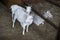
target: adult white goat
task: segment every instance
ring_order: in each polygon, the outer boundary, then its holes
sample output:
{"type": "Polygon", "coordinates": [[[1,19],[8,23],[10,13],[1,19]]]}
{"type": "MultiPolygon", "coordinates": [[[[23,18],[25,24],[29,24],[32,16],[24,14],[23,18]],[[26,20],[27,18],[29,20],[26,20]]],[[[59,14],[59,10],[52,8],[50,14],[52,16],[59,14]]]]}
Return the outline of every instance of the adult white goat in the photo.
{"type": "Polygon", "coordinates": [[[15,20],[17,19],[20,23],[23,28],[23,36],[25,31],[26,25],[27,27],[26,31],[28,32],[28,28],[30,24],[31,25],[33,21],[33,16],[31,14],[30,16],[31,8],[30,6],[25,7],[27,8],[25,9],[20,6],[16,5],[12,5],[11,7],[12,11],[12,15],[13,27],[14,29],[15,20]],[[27,16],[27,14],[28,14],[28,15],[27,16]],[[14,15],[14,16],[13,17],[13,15],[14,15]]]}

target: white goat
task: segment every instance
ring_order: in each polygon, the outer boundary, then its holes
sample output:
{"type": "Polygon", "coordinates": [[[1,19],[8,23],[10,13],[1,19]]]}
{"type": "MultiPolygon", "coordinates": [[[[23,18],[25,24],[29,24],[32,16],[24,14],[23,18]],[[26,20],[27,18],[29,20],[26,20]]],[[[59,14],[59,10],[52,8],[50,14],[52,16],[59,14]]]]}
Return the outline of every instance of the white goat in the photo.
{"type": "Polygon", "coordinates": [[[42,15],[46,18],[53,18],[53,16],[49,10],[42,15]]]}
{"type": "Polygon", "coordinates": [[[38,26],[41,24],[45,24],[44,23],[45,20],[44,20],[36,14],[34,14],[34,18],[32,19],[34,19],[34,23],[38,26]]]}
{"type": "Polygon", "coordinates": [[[17,5],[12,5],[11,8],[12,9],[12,19],[13,19],[12,21],[13,21],[13,28],[14,28],[15,21],[16,19],[18,20],[23,28],[23,36],[25,31],[25,28],[27,26],[27,29],[26,30],[28,32],[28,27],[29,27],[29,25],[31,25],[33,21],[33,16],[32,15],[30,15],[31,9],[30,9],[32,7],[28,6],[26,7],[27,9],[25,9],[17,5]],[[26,13],[25,10],[27,10],[26,13]],[[29,12],[28,10],[30,10],[29,12]],[[15,15],[13,16],[13,15],[15,15]],[[27,15],[28,14],[28,15],[27,15]],[[13,18],[14,17],[14,18],[13,18]]]}
{"type": "Polygon", "coordinates": [[[26,25],[27,27],[26,32],[28,32],[28,28],[30,24],[31,25],[33,22],[33,15],[28,15],[26,21],[26,25]]]}

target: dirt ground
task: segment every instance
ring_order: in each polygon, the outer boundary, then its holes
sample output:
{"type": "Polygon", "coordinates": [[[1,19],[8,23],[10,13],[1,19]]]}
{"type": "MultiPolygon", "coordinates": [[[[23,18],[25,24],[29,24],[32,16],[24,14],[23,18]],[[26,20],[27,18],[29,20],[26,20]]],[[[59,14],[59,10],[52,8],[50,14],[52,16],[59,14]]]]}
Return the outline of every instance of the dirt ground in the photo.
{"type": "MultiPolygon", "coordinates": [[[[29,32],[27,34],[27,31],[23,37],[22,32],[22,28],[18,21],[16,21],[15,26],[15,28],[12,28],[12,25],[11,14],[6,8],[5,6],[0,3],[0,40],[55,40],[56,34],[57,31],[48,23],[46,21],[45,24],[38,26],[37,26],[34,24],[32,24],[29,28],[29,32]]],[[[41,11],[51,10],[52,14],[54,17],[53,19],[50,19],[52,22],[58,26],[58,24],[60,17],[59,19],[60,15],[59,13],[60,13],[59,9],[60,11],[60,8],[59,8],[56,6],[49,3],[45,3],[47,2],[43,3],[39,3],[33,6],[37,9],[35,10],[39,10],[37,11],[41,12],[39,11],[43,12],[41,11]]]]}

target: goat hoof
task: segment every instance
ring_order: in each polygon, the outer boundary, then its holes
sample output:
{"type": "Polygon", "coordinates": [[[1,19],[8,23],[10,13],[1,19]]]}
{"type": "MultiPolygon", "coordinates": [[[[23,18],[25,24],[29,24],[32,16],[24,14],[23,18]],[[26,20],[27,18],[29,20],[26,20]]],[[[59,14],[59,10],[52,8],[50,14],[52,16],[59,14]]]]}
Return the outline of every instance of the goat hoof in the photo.
{"type": "Polygon", "coordinates": [[[23,34],[24,36],[24,33],[23,34]]]}
{"type": "Polygon", "coordinates": [[[14,26],[13,27],[14,29],[14,26]]]}

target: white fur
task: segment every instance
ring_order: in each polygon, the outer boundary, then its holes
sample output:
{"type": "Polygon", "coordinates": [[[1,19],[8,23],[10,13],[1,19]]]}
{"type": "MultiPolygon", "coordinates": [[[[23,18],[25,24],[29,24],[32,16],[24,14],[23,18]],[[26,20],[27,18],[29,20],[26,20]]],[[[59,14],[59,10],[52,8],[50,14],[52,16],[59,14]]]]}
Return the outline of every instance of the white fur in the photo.
{"type": "Polygon", "coordinates": [[[38,15],[34,14],[34,18],[32,19],[34,19],[34,23],[38,26],[41,24],[44,24],[45,19],[44,21],[41,17],[38,16],[38,15]]]}
{"type": "Polygon", "coordinates": [[[53,16],[49,10],[42,15],[46,18],[53,18],[53,16]]]}
{"type": "Polygon", "coordinates": [[[34,14],[30,14],[31,10],[31,6],[27,6],[25,10],[23,7],[16,5],[12,5],[11,7],[12,15],[13,27],[14,29],[14,26],[16,19],[19,21],[23,29],[23,36],[25,33],[25,29],[27,33],[28,31],[29,24],[30,26],[32,23],[33,22],[37,25],[39,26],[40,24],[44,24],[44,20],[42,18],[35,14],[33,15],[34,14]],[[26,28],[27,26],[27,30],[26,28]]]}
{"type": "Polygon", "coordinates": [[[33,16],[29,14],[29,12],[31,12],[31,10],[29,11],[28,10],[30,9],[28,6],[26,7],[27,8],[27,11],[25,12],[26,9],[23,8],[17,5],[12,5],[11,8],[12,9],[12,18],[13,18],[12,22],[13,21],[13,28],[14,28],[15,21],[17,19],[20,23],[23,28],[23,36],[25,31],[25,28],[28,33],[28,27],[29,27],[29,25],[31,25],[33,21],[33,16]],[[27,29],[26,29],[26,26],[27,26],[27,29]],[[28,13],[29,15],[27,15],[28,13]],[[29,9],[28,9],[29,8],[29,9]],[[14,15],[14,16],[13,15],[14,15]],[[14,17],[14,18],[13,17],[14,17]]]}
{"type": "Polygon", "coordinates": [[[31,11],[31,6],[26,6],[26,11],[29,15],[31,11]]]}
{"type": "Polygon", "coordinates": [[[18,9],[26,11],[25,10],[23,7],[17,5],[13,5],[11,6],[12,16],[12,21],[14,16],[14,15],[17,10],[18,9]]]}

